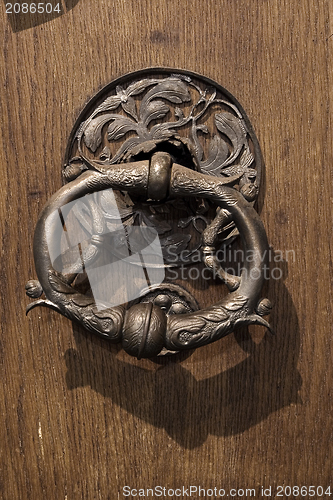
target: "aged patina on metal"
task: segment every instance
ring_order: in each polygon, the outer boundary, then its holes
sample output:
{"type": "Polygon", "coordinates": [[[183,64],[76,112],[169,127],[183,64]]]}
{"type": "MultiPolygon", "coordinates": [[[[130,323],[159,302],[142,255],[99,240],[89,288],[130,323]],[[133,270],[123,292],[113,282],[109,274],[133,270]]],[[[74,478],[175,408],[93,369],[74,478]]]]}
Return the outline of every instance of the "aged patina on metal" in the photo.
{"type": "Polygon", "coordinates": [[[211,80],[190,72],[157,68],[129,74],[108,85],[89,102],[76,123],[69,141],[63,173],[66,183],[50,200],[41,213],[36,226],[34,241],[34,257],[38,280],[30,280],[26,287],[28,296],[38,298],[44,293],[46,298],[38,300],[28,306],[27,312],[38,305],[52,308],[72,320],[78,321],[87,329],[113,342],[121,342],[126,352],[137,357],[154,357],[162,352],[190,349],[216,341],[243,325],[258,324],[271,328],[263,317],[270,312],[269,300],[260,298],[268,252],[268,243],[263,225],[253,206],[258,194],[261,170],[261,157],[258,142],[243,109],[231,94],[211,80]],[[82,276],[91,277],[91,268],[105,270],[105,254],[112,254],[112,265],[122,259],[120,248],[125,245],[133,247],[126,256],[129,265],[143,267],[147,282],[136,298],[121,302],[99,301],[91,289],[82,289],[82,276]],[[176,284],[165,282],[151,283],[146,269],[173,268],[194,261],[194,254],[200,251],[204,265],[229,288],[230,293],[216,304],[202,310],[188,291],[176,284]],[[215,254],[218,247],[232,242],[240,234],[245,257],[242,271],[239,276],[226,272],[215,254]],[[177,227],[185,228],[192,225],[199,236],[194,243],[189,234],[178,233],[159,215],[168,212],[169,207],[178,203],[188,216],[177,221],[177,227]],[[84,244],[79,240],[70,245],[67,224],[71,216],[85,232],[84,244]],[[144,245],[155,248],[158,239],[163,263],[154,256],[147,262],[141,251],[144,245]],[[215,214],[209,221],[208,206],[215,206],[215,214]],[[133,249],[141,238],[143,242],[137,254],[133,249]],[[65,246],[60,241],[64,233],[67,239],[65,246]],[[138,232],[140,225],[146,232],[138,232]]]}

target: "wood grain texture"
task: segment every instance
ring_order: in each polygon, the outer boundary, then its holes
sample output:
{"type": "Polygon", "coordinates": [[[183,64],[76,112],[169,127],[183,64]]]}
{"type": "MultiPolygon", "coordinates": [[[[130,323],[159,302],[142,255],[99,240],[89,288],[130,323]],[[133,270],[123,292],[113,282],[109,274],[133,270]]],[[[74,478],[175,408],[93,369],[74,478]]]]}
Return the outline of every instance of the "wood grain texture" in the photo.
{"type": "Polygon", "coordinates": [[[9,20],[1,3],[0,101],[1,235],[1,319],[0,358],[2,419],[0,430],[1,477],[0,488],[2,499],[117,499],[124,485],[141,488],[159,485],[173,488],[195,484],[203,487],[256,488],[258,498],[260,485],[332,485],[332,301],[332,210],[333,14],[331,2],[310,0],[198,1],[148,0],[81,0],[66,14],[34,27],[30,20],[9,20]],[[69,133],[82,107],[97,90],[120,74],[150,66],[168,66],[196,71],[218,81],[238,98],[251,120],[261,144],[266,168],[259,206],[272,248],[283,252],[284,262],[278,263],[284,278],[270,281],[265,292],[276,305],[271,319],[277,336],[266,335],[261,328],[251,328],[251,337],[242,332],[174,360],[135,362],[117,348],[87,334],[53,311],[36,310],[26,319],[24,283],[35,275],[32,253],[32,237],[38,214],[46,200],[61,186],[61,167],[69,133]],[[295,258],[285,259],[285,251],[293,250],[295,258]]]}

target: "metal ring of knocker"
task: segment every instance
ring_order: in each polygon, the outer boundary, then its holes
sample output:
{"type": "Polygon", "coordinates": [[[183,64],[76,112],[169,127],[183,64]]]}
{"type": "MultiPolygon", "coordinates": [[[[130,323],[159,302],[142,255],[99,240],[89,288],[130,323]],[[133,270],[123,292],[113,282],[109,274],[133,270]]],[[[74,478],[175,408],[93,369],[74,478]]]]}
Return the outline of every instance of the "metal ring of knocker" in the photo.
{"type": "MultiPolygon", "coordinates": [[[[43,292],[46,297],[28,305],[27,312],[37,305],[49,307],[80,323],[87,329],[113,342],[121,342],[125,351],[138,358],[156,356],[164,350],[175,351],[197,347],[216,341],[243,325],[258,324],[271,328],[264,317],[271,309],[268,299],[260,299],[268,252],[268,243],[263,225],[253,206],[257,194],[260,171],[260,153],[257,141],[245,113],[232,95],[214,82],[194,73],[156,68],[127,75],[105,87],[86,107],[75,126],[67,149],[64,176],[67,182],[49,201],[39,216],[34,237],[34,256],[38,281],[30,280],[26,287],[28,296],[38,298],[43,292]],[[154,203],[163,206],[173,200],[216,204],[216,214],[201,233],[199,246],[204,264],[228,286],[230,293],[219,302],[199,311],[195,300],[187,291],[176,285],[165,283],[150,286],[134,301],[101,307],[91,293],[82,292],[77,284],[82,269],[97,261],[104,251],[110,228],[116,228],[109,189],[115,190],[122,202],[121,220],[126,220],[125,236],[134,226],[136,200],[146,200],[151,211],[154,203]],[[251,254],[251,259],[245,258],[240,276],[226,273],[215,255],[221,233],[227,229],[227,240],[239,234],[242,241],[245,256],[251,254]],[[89,235],[88,242],[75,258],[70,259],[70,250],[61,251],[59,240],[59,220],[66,231],[65,213],[69,213],[70,206],[83,228],[89,235]],[[69,262],[58,269],[56,255],[69,262]]],[[[116,238],[120,225],[109,242],[114,262],[117,258],[116,238]]],[[[201,217],[199,209],[195,216],[181,222],[183,227],[201,217]]],[[[175,246],[175,236],[163,239],[164,247],[170,242],[175,246]]],[[[145,225],[155,219],[155,215],[144,218],[145,225]]]]}

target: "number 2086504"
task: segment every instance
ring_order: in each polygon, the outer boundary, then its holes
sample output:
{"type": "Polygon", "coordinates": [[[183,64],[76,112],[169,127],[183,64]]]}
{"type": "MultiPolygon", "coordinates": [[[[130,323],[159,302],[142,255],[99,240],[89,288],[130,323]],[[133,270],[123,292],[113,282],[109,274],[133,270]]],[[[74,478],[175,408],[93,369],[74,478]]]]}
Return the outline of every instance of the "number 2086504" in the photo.
{"type": "Polygon", "coordinates": [[[40,14],[45,13],[49,14],[54,13],[61,13],[61,7],[59,2],[55,5],[48,3],[6,3],[6,13],[9,14],[40,14]]]}

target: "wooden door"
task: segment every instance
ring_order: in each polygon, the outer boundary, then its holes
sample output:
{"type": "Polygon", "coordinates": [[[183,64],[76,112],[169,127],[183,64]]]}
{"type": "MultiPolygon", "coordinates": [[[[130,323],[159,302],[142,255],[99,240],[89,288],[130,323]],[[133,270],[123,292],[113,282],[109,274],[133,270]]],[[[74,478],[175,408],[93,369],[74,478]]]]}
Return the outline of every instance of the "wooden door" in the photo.
{"type": "Polygon", "coordinates": [[[7,14],[5,2],[1,5],[0,101],[1,227],[1,438],[1,499],[112,499],[141,497],[204,498],[190,486],[204,489],[207,497],[246,498],[320,498],[332,495],[332,294],[332,89],[333,11],[329,0],[263,0],[245,1],[153,0],[83,0],[60,3],[60,12],[31,13],[7,14]],[[237,333],[187,355],[158,362],[132,359],[117,347],[86,333],[63,317],[47,309],[34,310],[26,319],[25,282],[35,276],[31,241],[39,211],[53,193],[62,186],[61,169],[68,137],[81,108],[98,89],[122,74],[151,66],[183,68],[209,76],[232,92],[245,108],[260,142],[265,163],[259,206],[278,269],[264,291],[274,304],[270,320],[277,334],[273,337],[258,326],[237,333]],[[159,486],[154,495],[146,489],[159,486]]]}

